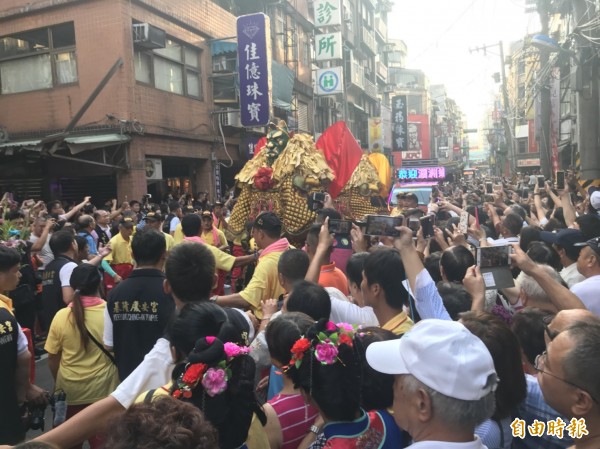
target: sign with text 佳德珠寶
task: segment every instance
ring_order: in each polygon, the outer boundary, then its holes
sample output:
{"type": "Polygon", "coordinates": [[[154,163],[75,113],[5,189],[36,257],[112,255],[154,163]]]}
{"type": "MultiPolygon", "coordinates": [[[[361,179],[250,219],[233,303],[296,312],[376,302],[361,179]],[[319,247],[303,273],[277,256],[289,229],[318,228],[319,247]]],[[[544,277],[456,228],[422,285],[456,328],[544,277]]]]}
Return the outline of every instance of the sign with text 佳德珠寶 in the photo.
{"type": "Polygon", "coordinates": [[[271,81],[270,64],[271,60],[270,49],[270,27],[269,18],[264,14],[258,13],[238,17],[237,22],[238,56],[238,64],[240,88],[240,116],[242,125],[246,127],[266,126],[270,119],[271,93],[271,81]]]}

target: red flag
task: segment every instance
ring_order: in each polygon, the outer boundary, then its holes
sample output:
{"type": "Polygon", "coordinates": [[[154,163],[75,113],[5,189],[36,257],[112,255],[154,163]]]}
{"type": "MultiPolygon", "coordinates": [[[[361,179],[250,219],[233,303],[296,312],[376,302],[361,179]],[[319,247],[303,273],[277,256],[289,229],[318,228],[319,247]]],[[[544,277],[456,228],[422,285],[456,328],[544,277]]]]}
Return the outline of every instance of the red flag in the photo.
{"type": "Polygon", "coordinates": [[[260,138],[257,143],[254,150],[254,157],[266,146],[267,140],[265,136],[264,136],[260,138]]]}
{"type": "Polygon", "coordinates": [[[316,143],[316,145],[324,154],[327,163],[334,173],[335,177],[330,186],[329,191],[332,198],[336,198],[350,178],[353,172],[359,163],[363,153],[362,149],[346,125],[342,120],[334,124],[325,130],[316,143]]]}

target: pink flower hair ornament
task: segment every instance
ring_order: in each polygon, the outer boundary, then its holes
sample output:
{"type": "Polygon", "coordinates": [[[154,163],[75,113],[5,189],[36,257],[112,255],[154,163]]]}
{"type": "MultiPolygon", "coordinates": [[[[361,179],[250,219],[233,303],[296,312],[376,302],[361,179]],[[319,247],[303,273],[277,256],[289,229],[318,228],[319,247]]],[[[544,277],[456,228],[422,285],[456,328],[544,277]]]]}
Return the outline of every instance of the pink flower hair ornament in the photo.
{"type": "Polygon", "coordinates": [[[233,359],[240,356],[246,355],[250,352],[250,348],[229,342],[223,344],[217,337],[209,336],[199,340],[188,357],[190,361],[186,366],[183,372],[176,381],[171,395],[176,398],[183,398],[188,399],[192,397],[193,391],[200,383],[205,393],[212,397],[222,393],[227,390],[228,383],[232,375],[230,364],[233,359]],[[215,349],[219,355],[215,358],[215,349]],[[207,358],[212,360],[203,360],[207,358]]]}
{"type": "Polygon", "coordinates": [[[291,358],[287,366],[282,367],[282,371],[286,372],[293,367],[299,369],[307,353],[314,355],[315,359],[323,365],[331,365],[341,360],[338,357],[340,345],[345,345],[353,348],[353,338],[357,328],[347,323],[341,323],[335,324],[329,321],[324,324],[323,330],[317,333],[315,337],[310,340],[304,336],[295,343],[291,350],[291,358]]]}

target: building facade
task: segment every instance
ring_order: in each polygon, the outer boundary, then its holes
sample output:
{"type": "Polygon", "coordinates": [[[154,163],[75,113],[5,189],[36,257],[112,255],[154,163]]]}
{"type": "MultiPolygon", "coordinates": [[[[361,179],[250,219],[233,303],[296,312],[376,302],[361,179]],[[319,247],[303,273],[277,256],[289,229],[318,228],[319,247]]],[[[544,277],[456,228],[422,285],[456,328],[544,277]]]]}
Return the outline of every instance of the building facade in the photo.
{"type": "Polygon", "coordinates": [[[4,136],[0,148],[0,182],[22,196],[76,199],[84,193],[92,194],[96,202],[114,197],[138,199],[148,191],[159,197],[204,191],[215,193],[214,165],[216,161],[239,160],[237,140],[230,140],[226,146],[216,139],[214,109],[211,84],[211,40],[235,35],[235,17],[210,0],[184,0],[167,3],[156,0],[76,0],[27,2],[23,0],[5,0],[0,7],[0,123],[4,136]]]}

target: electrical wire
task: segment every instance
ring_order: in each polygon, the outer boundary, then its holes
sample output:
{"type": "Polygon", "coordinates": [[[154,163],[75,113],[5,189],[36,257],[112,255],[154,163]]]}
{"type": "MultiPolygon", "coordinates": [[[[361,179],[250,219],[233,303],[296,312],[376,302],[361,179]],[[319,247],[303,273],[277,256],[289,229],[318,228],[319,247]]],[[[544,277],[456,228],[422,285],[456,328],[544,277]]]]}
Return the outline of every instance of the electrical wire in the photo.
{"type": "Polygon", "coordinates": [[[437,44],[441,38],[451,30],[462,18],[474,5],[478,0],[472,0],[470,4],[463,10],[449,26],[445,29],[422,51],[417,56],[413,58],[413,62],[416,61],[426,54],[429,50],[437,44]]]}

